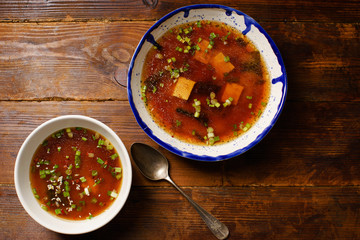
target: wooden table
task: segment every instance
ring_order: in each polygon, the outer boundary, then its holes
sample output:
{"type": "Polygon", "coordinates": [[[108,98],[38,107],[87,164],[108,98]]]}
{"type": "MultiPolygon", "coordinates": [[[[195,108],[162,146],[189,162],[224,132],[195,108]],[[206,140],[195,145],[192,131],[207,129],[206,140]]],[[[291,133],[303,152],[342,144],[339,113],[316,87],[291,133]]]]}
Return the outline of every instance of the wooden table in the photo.
{"type": "Polygon", "coordinates": [[[259,22],[276,43],[283,57],[288,75],[288,97],[283,111],[277,123],[264,140],[243,155],[221,162],[207,163],[184,159],[166,151],[153,142],[138,126],[128,104],[126,89],[119,84],[126,82],[127,70],[132,55],[143,34],[159,18],[178,7],[189,5],[194,1],[160,1],[156,6],[150,6],[139,0],[87,1],[18,0],[8,1],[2,0],[0,6],[0,239],[215,239],[190,204],[168,182],[152,182],[147,180],[134,168],[132,189],[125,207],[108,225],[94,232],[78,236],[66,236],[49,231],[38,224],[25,212],[17,197],[14,186],[13,171],[18,150],[28,134],[43,122],[57,116],[68,114],[82,114],[98,119],[112,128],[122,139],[128,150],[133,142],[142,142],[152,145],[167,156],[171,165],[170,173],[174,181],[197,202],[226,224],[230,230],[230,239],[360,239],[360,23],[360,3],[356,0],[315,1],[311,0],[283,0],[275,1],[253,0],[234,1],[226,0],[197,2],[223,4],[245,12],[259,22]]]}

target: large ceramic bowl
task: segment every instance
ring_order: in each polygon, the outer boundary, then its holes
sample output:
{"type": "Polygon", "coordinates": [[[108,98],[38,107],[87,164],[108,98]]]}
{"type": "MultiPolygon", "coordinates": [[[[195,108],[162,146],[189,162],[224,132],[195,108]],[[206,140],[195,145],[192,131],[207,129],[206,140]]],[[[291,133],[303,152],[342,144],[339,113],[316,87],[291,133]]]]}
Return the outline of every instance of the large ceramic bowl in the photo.
{"type": "Polygon", "coordinates": [[[204,161],[216,161],[231,158],[243,153],[258,143],[270,130],[275,123],[283,107],[287,91],[287,79],[284,64],[279,51],[274,42],[265,31],[254,19],[239,11],[225,6],[208,4],[210,5],[196,5],[184,7],[176,10],[168,14],[155,23],[145,34],[136,49],[130,64],[128,75],[128,96],[131,108],[140,127],[144,130],[147,135],[164,148],[180,156],[192,159],[204,161]],[[178,25],[199,20],[210,20],[222,22],[240,31],[245,35],[253,42],[260,52],[265,62],[270,75],[271,83],[270,97],[266,108],[258,121],[247,132],[236,139],[228,143],[211,146],[203,146],[193,145],[179,140],[172,137],[154,122],[145,105],[141,98],[141,76],[145,58],[148,52],[153,46],[154,42],[158,39],[168,30],[178,25]]]}
{"type": "Polygon", "coordinates": [[[92,118],[78,115],[68,115],[52,119],[38,126],[26,139],[20,149],[16,160],[14,174],[16,191],[20,201],[27,213],[36,221],[43,226],[55,232],[67,234],[79,234],[89,232],[98,229],[107,223],[117,215],[124,205],[129,194],[132,178],[132,169],[128,153],[120,138],[107,126],[101,122],[92,118]],[[121,160],[123,176],[122,183],[118,196],[110,206],[102,213],[91,219],[70,221],[60,218],[42,209],[39,203],[35,198],[30,183],[30,165],[33,155],[40,144],[50,135],[55,132],[70,127],[81,127],[93,130],[99,133],[111,142],[114,147],[117,151],[121,160]]]}

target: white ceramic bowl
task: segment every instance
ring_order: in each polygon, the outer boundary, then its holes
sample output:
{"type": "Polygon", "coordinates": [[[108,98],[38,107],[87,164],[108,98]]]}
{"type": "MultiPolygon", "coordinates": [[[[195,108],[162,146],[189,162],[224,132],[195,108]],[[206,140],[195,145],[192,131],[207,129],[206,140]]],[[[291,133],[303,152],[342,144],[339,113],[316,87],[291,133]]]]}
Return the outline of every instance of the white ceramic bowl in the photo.
{"type": "Polygon", "coordinates": [[[113,130],[101,122],[90,117],[75,115],[68,115],[52,119],[38,126],[26,139],[20,149],[16,160],[14,173],[16,192],[21,203],[29,215],[36,221],[43,226],[55,232],[66,234],[80,234],[89,232],[98,229],[110,221],[117,215],[124,205],[128,197],[132,180],[132,169],[130,159],[127,151],[123,143],[113,130]],[[35,152],[38,147],[48,136],[57,131],[69,127],[81,127],[90,129],[99,133],[109,140],[118,152],[121,162],[123,170],[123,176],[121,188],[118,196],[114,201],[111,206],[106,209],[103,213],[89,220],[77,220],[73,221],[60,218],[50,213],[45,211],[41,208],[39,203],[35,198],[32,192],[29,175],[30,171],[30,163],[35,152]]]}
{"type": "Polygon", "coordinates": [[[270,130],[275,123],[283,107],[285,101],[287,90],[287,79],[284,65],[279,51],[273,41],[265,31],[254,19],[239,11],[225,6],[209,4],[203,5],[194,5],[181,8],[174,11],[168,14],[155,23],[146,33],[141,40],[134,54],[130,64],[128,75],[128,96],[130,105],[137,121],[141,127],[153,140],[166,149],[174,153],[187,158],[204,161],[215,161],[227,159],[238,155],[246,151],[251,148],[261,140],[270,130]],[[199,20],[210,20],[222,22],[240,31],[250,39],[256,46],[259,50],[267,66],[271,81],[270,97],[265,110],[255,125],[251,127],[249,131],[229,143],[210,146],[200,146],[187,143],[174,138],[155,123],[148,112],[144,103],[141,98],[141,76],[145,58],[152,45],[159,38],[168,30],[178,25],[199,20]]]}

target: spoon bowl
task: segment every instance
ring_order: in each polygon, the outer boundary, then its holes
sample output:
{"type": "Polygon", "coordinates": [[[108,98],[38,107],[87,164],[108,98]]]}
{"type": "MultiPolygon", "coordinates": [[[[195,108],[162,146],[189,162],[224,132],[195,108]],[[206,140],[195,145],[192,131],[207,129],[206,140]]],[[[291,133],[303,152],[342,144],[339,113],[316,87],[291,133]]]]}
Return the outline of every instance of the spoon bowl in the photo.
{"type": "Polygon", "coordinates": [[[142,174],[146,177],[151,180],[166,180],[172,184],[193,206],[201,216],[203,220],[214,235],[219,239],[223,239],[227,238],[229,234],[229,230],[225,225],[195,202],[173,182],[168,173],[169,163],[165,156],[155,149],[145,144],[139,143],[134,143],[131,147],[131,154],[134,161],[137,166],[142,174]]]}
{"type": "Polygon", "coordinates": [[[145,144],[138,143],[134,143],[131,147],[131,154],[136,164],[143,175],[149,179],[155,181],[164,179],[168,176],[168,172],[169,164],[165,156],[163,156],[160,152],[149,146],[145,144]]]}

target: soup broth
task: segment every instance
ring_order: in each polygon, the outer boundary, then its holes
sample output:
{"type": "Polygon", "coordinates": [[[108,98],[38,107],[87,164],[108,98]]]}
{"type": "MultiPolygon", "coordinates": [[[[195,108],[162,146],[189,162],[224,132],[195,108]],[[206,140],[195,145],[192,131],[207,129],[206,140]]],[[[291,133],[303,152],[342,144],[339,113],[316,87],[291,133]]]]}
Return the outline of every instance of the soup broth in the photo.
{"type": "Polygon", "coordinates": [[[157,40],[158,46],[151,49],[146,56],[142,77],[142,98],[156,123],[172,136],[187,142],[203,145],[212,145],[226,142],[237,137],[251,128],[262,113],[268,101],[270,89],[270,83],[268,73],[260,53],[252,43],[240,32],[222,23],[211,21],[200,21],[190,23],[171,29],[157,40]]]}
{"type": "Polygon", "coordinates": [[[48,137],[44,141],[38,148],[33,156],[30,168],[30,179],[31,185],[34,195],[39,201],[43,209],[60,217],[73,220],[90,219],[104,211],[118,195],[121,186],[122,178],[122,169],[120,159],[118,154],[110,142],[98,133],[89,129],[81,128],[68,128],[57,132],[48,137]]]}

